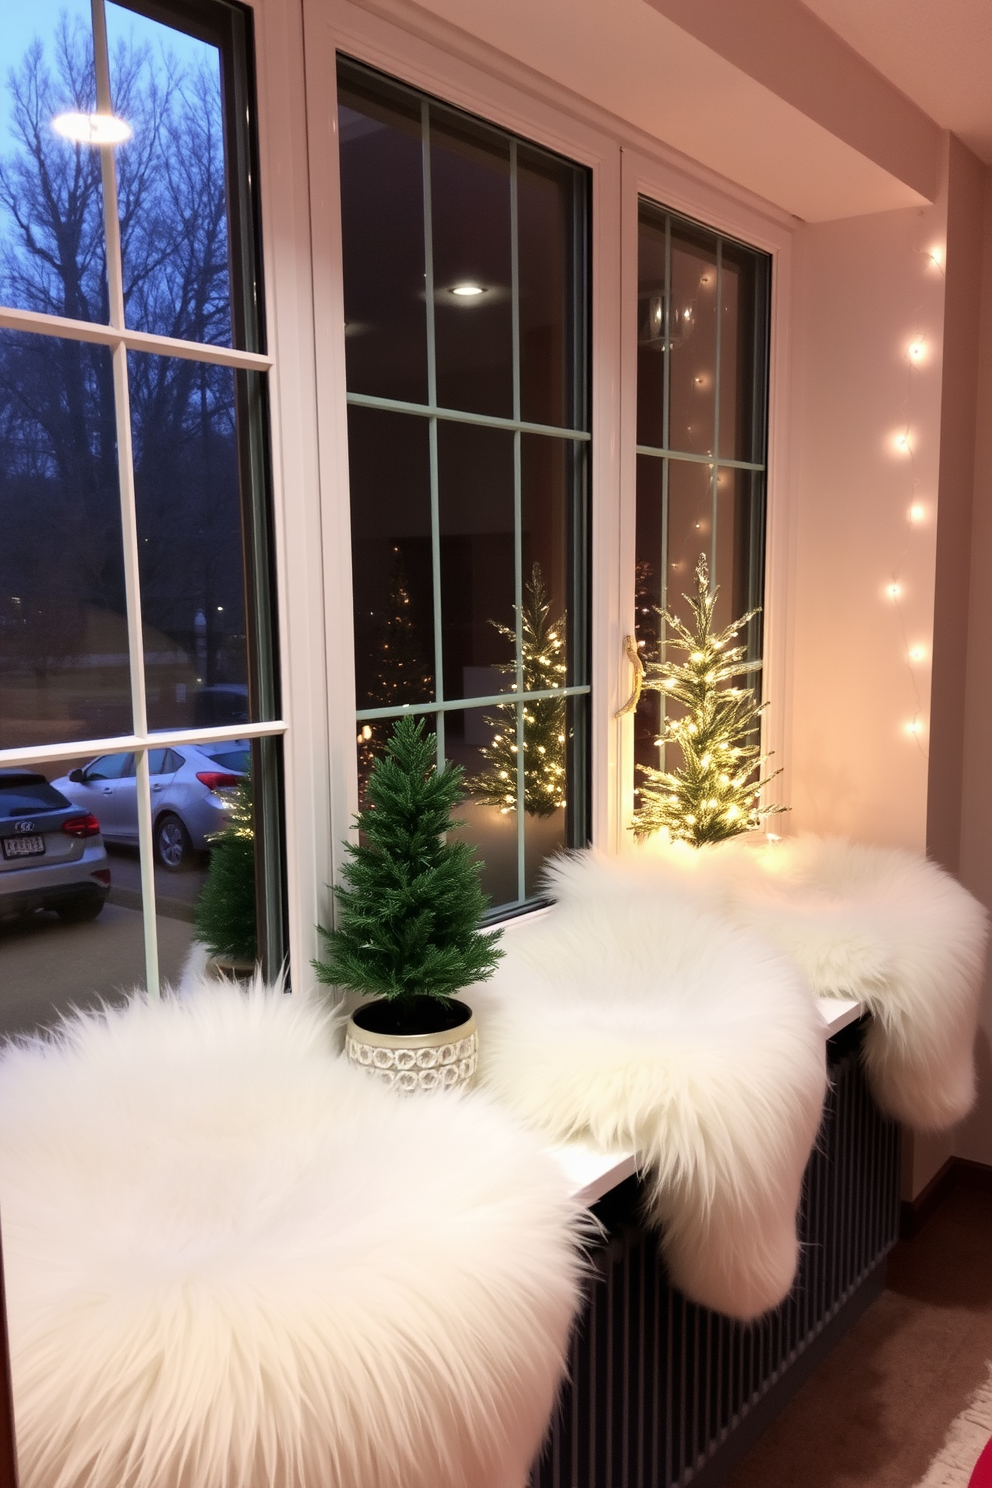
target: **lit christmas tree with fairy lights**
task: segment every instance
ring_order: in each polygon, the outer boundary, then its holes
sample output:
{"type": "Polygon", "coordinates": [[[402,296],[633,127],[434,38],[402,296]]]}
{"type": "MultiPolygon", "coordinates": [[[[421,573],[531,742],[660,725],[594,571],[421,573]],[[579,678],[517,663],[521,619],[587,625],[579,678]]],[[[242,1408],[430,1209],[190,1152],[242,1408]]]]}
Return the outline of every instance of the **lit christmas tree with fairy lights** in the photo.
{"type": "Polygon", "coordinates": [[[679,767],[667,772],[639,765],[645,781],[632,825],[638,837],[666,829],[671,838],[698,846],[723,840],[760,827],[762,818],[786,808],[759,805],[761,790],[780,772],[758,779],[766,759],[757,741],[764,704],[759,704],[752,688],[727,685],[735,679],[759,671],[762,662],[746,660],[746,647],[730,644],[758,610],[753,610],[717,634],[712,628],[718,589],[710,590],[707,560],[702,554],[697,565],[695,598],[685,597],[694,619],[691,629],[666,610],[660,612],[666,628],[666,648],[684,652],[685,660],[647,662],[643,686],[660,692],[681,709],[677,717],[665,717],[660,744],[677,746],[682,756],[679,767]]]}
{"type": "MultiPolygon", "coordinates": [[[[546,818],[566,805],[566,699],[562,696],[527,700],[521,704],[524,790],[524,808],[528,814],[546,818]]],[[[524,693],[557,691],[566,685],[566,617],[550,620],[550,606],[539,565],[534,563],[525,601],[520,607],[522,684],[524,693]]],[[[489,766],[488,771],[465,781],[466,788],[504,814],[517,810],[519,744],[517,728],[504,717],[488,715],[486,721],[494,730],[492,744],[479,750],[489,766]]],[[[516,647],[516,630],[493,620],[496,630],[516,647]]],[[[516,661],[499,664],[501,673],[516,676],[516,661]]]]}

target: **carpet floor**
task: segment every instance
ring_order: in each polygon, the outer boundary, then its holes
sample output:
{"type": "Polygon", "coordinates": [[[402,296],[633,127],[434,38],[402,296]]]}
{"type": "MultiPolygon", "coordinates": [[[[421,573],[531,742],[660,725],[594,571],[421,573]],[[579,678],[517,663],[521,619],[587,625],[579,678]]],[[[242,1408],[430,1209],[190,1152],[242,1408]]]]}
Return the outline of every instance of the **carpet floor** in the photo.
{"type": "Polygon", "coordinates": [[[987,1377],[987,1361],[992,1360],[992,1192],[963,1184],[955,1188],[913,1240],[899,1244],[889,1259],[886,1290],[855,1325],[725,1482],[724,1488],[914,1488],[942,1447],[949,1428],[987,1377]]]}

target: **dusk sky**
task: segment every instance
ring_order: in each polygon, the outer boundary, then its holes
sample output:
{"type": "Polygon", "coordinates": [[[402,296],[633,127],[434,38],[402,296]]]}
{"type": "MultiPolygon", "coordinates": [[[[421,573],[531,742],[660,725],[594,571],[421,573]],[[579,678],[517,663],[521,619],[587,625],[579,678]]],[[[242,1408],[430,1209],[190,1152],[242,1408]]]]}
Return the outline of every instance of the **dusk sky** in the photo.
{"type": "MultiPolygon", "coordinates": [[[[0,0],[0,156],[10,148],[9,118],[10,104],[7,81],[11,68],[16,68],[33,40],[40,36],[47,51],[56,32],[60,13],[83,21],[88,31],[91,26],[90,0],[0,0]]],[[[136,43],[147,43],[154,54],[160,54],[164,46],[173,52],[181,62],[191,63],[217,56],[215,49],[184,34],[135,14],[117,5],[107,4],[107,25],[112,59],[116,40],[122,37],[132,37],[136,43]]]]}

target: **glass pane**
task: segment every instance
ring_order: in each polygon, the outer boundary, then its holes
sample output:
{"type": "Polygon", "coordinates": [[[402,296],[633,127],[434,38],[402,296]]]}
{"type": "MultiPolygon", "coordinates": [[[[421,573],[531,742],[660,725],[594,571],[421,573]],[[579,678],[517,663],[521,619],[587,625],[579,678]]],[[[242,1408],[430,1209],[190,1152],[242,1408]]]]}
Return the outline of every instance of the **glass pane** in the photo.
{"type": "Polygon", "coordinates": [[[700,555],[705,553],[711,560],[712,510],[712,473],[708,465],[673,460],[669,462],[667,561],[667,587],[665,602],[667,608],[685,622],[692,620],[685,596],[693,596],[695,587],[694,574],[700,555]]]}
{"type": "Polygon", "coordinates": [[[427,419],[352,406],[349,410],[349,452],[355,628],[356,689],[359,708],[430,701],[434,695],[434,617],[430,486],[429,425],[427,419]]]}
{"type": "MultiPolygon", "coordinates": [[[[715,625],[722,627],[741,617],[751,605],[753,532],[760,516],[760,496],[763,479],[761,473],[723,468],[718,471],[717,533],[715,578],[720,587],[715,614],[715,625]]],[[[753,577],[760,581],[760,572],[753,577]]]]}
{"type": "Polygon", "coordinates": [[[516,790],[516,706],[500,704],[486,709],[474,708],[445,714],[445,747],[447,757],[465,768],[465,788],[472,794],[457,810],[464,825],[450,835],[472,841],[485,865],[481,882],[493,908],[518,901],[518,835],[515,802],[516,790]]]}
{"type": "Polygon", "coordinates": [[[133,353],[129,359],[148,716],[150,729],[216,725],[249,720],[243,543],[235,405],[235,372],[205,363],[133,353]]]}
{"type": "Polygon", "coordinates": [[[503,430],[439,421],[438,432],[440,537],[445,696],[452,699],[486,695],[511,689],[513,683],[515,614],[514,497],[513,434],[503,430]]]}
{"type": "Polygon", "coordinates": [[[433,107],[431,111],[431,197],[438,405],[507,417],[513,416],[510,190],[510,139],[461,117],[433,107]]]}
{"type": "Polygon", "coordinates": [[[340,64],[338,85],[347,381],[349,390],[423,404],[428,399],[421,104],[403,90],[344,61],[340,64]]]}
{"type": "Polygon", "coordinates": [[[520,847],[517,820],[521,789],[524,806],[524,899],[539,893],[539,873],[546,859],[567,844],[568,721],[566,698],[532,701],[521,706],[501,705],[446,715],[446,753],[464,766],[471,799],[458,813],[467,820],[464,834],[477,844],[486,865],[484,883],[495,907],[519,900],[517,866],[520,847]],[[517,768],[523,748],[523,779],[517,768]]]}
{"type": "Polygon", "coordinates": [[[52,1026],[74,1007],[96,1006],[102,999],[118,1000],[145,980],[140,883],[128,888],[119,879],[117,857],[106,840],[113,827],[126,756],[104,757],[104,775],[90,784],[68,778],[88,762],[78,759],[0,770],[0,1038],[52,1026]]]}
{"type": "Polygon", "coordinates": [[[89,321],[108,320],[100,151],[65,138],[53,129],[53,120],[66,113],[90,113],[96,108],[90,0],[32,0],[31,5],[5,5],[3,12],[3,87],[0,96],[0,304],[89,321]]]}
{"type": "MultiPolygon", "coordinates": [[[[521,436],[522,494],[522,563],[525,616],[539,655],[545,652],[545,641],[554,650],[547,662],[557,668],[555,685],[564,685],[577,679],[567,674],[574,659],[569,642],[569,603],[573,579],[571,572],[575,531],[575,494],[578,482],[574,464],[584,458],[584,450],[568,441],[533,435],[521,436]],[[540,618],[542,607],[547,612],[540,618]]],[[[544,677],[537,685],[546,686],[544,677]]]]}
{"type": "Polygon", "coordinates": [[[132,125],[133,135],[116,153],[127,325],[140,330],[190,340],[231,345],[231,299],[220,60],[219,48],[109,2],[106,11],[114,110],[132,125]]]}
{"type": "Polygon", "coordinates": [[[518,146],[517,192],[520,319],[520,370],[521,418],[526,421],[566,427],[586,427],[581,386],[582,353],[575,343],[576,302],[576,256],[583,245],[575,242],[575,225],[581,218],[585,200],[585,174],[569,163],[524,146],[518,146]]]}
{"type": "Polygon", "coordinates": [[[724,247],[722,272],[720,382],[720,423],[719,446],[722,457],[759,462],[764,461],[764,385],[762,368],[764,363],[763,326],[758,343],[758,296],[767,281],[767,257],[730,245],[724,247]]]}
{"type": "MultiPolygon", "coordinates": [[[[665,571],[664,534],[664,488],[667,462],[659,458],[641,455],[637,457],[635,606],[635,632],[645,662],[659,659],[662,622],[658,612],[661,607],[665,571]]],[[[656,745],[661,719],[659,694],[653,691],[643,691],[634,716],[634,755],[636,763],[657,767],[658,753],[656,745]]],[[[635,793],[639,777],[635,771],[635,793]]]]}
{"type": "Polygon", "coordinates": [[[642,202],[639,208],[638,240],[637,369],[637,444],[664,449],[666,442],[665,402],[667,285],[666,248],[667,215],[642,202]]]}
{"type": "Polygon", "coordinates": [[[156,891],[159,914],[193,921],[200,955],[204,951],[226,962],[254,963],[259,949],[256,916],[256,875],[261,858],[256,849],[256,804],[254,799],[251,746],[220,743],[181,747],[168,753],[180,756],[175,775],[151,781],[159,863],[156,891]]]}
{"type": "Polygon", "coordinates": [[[712,454],[715,444],[716,376],[717,369],[716,242],[707,234],[694,235],[681,224],[673,224],[671,252],[670,357],[670,401],[669,448],[700,454],[712,454]]]}
{"type": "Polygon", "coordinates": [[[0,747],[15,747],[132,732],[129,663],[110,352],[94,345],[0,330],[0,747]]]}

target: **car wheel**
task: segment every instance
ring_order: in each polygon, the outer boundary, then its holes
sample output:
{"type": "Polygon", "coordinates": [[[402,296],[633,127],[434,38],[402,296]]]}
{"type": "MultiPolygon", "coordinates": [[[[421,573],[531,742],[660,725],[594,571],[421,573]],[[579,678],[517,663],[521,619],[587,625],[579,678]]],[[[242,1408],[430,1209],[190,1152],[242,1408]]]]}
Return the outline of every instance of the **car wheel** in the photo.
{"type": "Polygon", "coordinates": [[[80,923],[92,920],[98,917],[102,910],[105,902],[103,897],[93,894],[84,894],[56,905],[56,911],[58,915],[64,922],[73,923],[80,923]]]}
{"type": "Polygon", "coordinates": [[[155,825],[154,834],[155,855],[159,863],[169,871],[181,871],[189,865],[193,855],[192,845],[188,832],[180,819],[171,813],[161,817],[155,825]]]}

